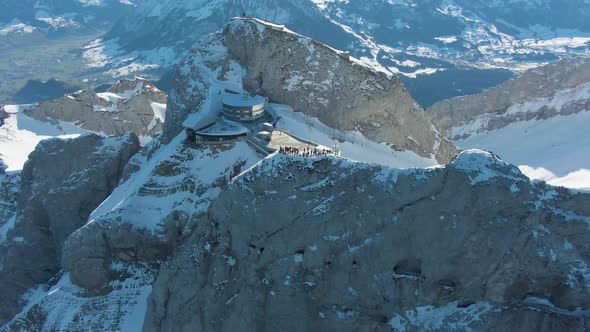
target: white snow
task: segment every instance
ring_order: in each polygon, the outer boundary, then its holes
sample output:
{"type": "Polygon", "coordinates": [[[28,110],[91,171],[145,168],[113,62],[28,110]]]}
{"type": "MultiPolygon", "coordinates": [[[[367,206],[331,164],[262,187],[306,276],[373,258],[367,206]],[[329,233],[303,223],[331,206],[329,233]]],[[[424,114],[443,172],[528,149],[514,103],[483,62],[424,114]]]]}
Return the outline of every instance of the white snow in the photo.
{"type": "Polygon", "coordinates": [[[329,127],[322,123],[317,119],[300,112],[293,112],[291,108],[286,105],[271,104],[269,105],[276,114],[280,118],[276,125],[277,128],[299,137],[302,137],[315,143],[328,147],[337,147],[341,152],[341,156],[354,160],[372,163],[398,168],[428,167],[437,165],[439,163],[435,160],[422,157],[411,151],[395,151],[385,144],[376,143],[366,138],[359,132],[343,132],[329,127]]]}
{"type": "Polygon", "coordinates": [[[89,331],[107,326],[111,329],[121,331],[141,331],[147,307],[147,299],[151,292],[152,272],[140,266],[126,268],[130,275],[127,279],[110,282],[112,289],[108,294],[91,296],[85,295],[86,291],[73,284],[70,280],[69,274],[62,275],[57,284],[48,289],[42,286],[32,289],[23,297],[27,303],[21,312],[15,316],[16,321],[23,317],[33,306],[38,305],[46,316],[41,330],[56,330],[60,331],[73,330],[78,330],[82,327],[89,331]],[[96,310],[97,306],[101,310],[96,310]]]}
{"type": "Polygon", "coordinates": [[[148,126],[148,131],[151,131],[156,125],[156,121],[158,121],[163,124],[165,121],[167,104],[158,103],[151,101],[150,100],[150,105],[153,111],[154,115],[153,119],[152,120],[148,126]]]}
{"type": "Polygon", "coordinates": [[[566,116],[557,116],[543,120],[534,120],[514,122],[503,128],[474,135],[456,142],[458,146],[465,149],[478,148],[493,151],[501,156],[503,160],[519,166],[522,172],[530,178],[544,180],[550,184],[580,189],[590,189],[590,137],[587,124],[590,123],[590,110],[566,116]]]}
{"type": "Polygon", "coordinates": [[[590,189],[590,137],[587,133],[587,124],[590,120],[590,110],[582,110],[577,113],[566,115],[562,113],[569,105],[577,103],[583,105],[590,99],[590,81],[574,88],[558,91],[551,97],[541,98],[510,106],[506,112],[501,114],[484,114],[465,124],[452,128],[450,137],[462,138],[456,141],[458,146],[465,149],[478,148],[493,151],[512,164],[518,165],[522,172],[532,179],[544,180],[550,184],[579,189],[590,189]],[[537,119],[539,113],[546,109],[552,110],[558,115],[545,119],[537,119]],[[506,127],[496,128],[490,125],[499,121],[508,123],[506,127]]]}
{"type": "Polygon", "coordinates": [[[406,311],[403,315],[394,314],[389,324],[393,331],[401,332],[418,330],[431,331],[444,329],[462,331],[478,331],[471,327],[471,324],[478,321],[494,308],[490,303],[480,302],[471,305],[465,308],[458,307],[457,302],[452,302],[440,307],[428,306],[417,307],[416,309],[406,311]]]}
{"type": "Polygon", "coordinates": [[[141,161],[141,169],[135,173],[125,182],[119,185],[112,193],[90,216],[89,223],[100,221],[100,217],[105,214],[121,215],[124,221],[142,229],[156,231],[160,224],[171,211],[183,211],[191,215],[196,215],[205,213],[211,201],[219,195],[221,188],[213,185],[220,178],[226,177],[229,181],[229,173],[233,166],[243,161],[246,167],[250,167],[261,159],[245,142],[236,142],[233,147],[220,151],[214,146],[209,146],[198,149],[189,148],[184,145],[185,134],[181,133],[169,144],[160,148],[150,159],[141,161]],[[166,175],[158,172],[160,166],[170,160],[180,161],[178,167],[183,170],[178,174],[166,175]],[[147,184],[152,188],[157,188],[157,192],[151,195],[144,195],[140,193],[140,189],[147,184]],[[192,192],[190,188],[183,189],[183,184],[189,181],[194,181],[196,186],[192,192]]]}
{"type": "Polygon", "coordinates": [[[439,41],[445,44],[450,44],[458,41],[458,40],[457,36],[447,36],[445,37],[435,37],[434,39],[439,41]]]}
{"type": "Polygon", "coordinates": [[[5,120],[5,124],[0,129],[0,157],[8,167],[6,171],[14,171],[21,170],[29,155],[40,141],[50,138],[74,138],[87,133],[92,132],[78,127],[71,123],[60,121],[56,121],[55,125],[48,122],[39,121],[26,116],[21,112],[30,105],[6,105],[5,110],[10,116],[5,120]]]}
{"type": "MultiPolygon", "coordinates": [[[[13,216],[0,226],[0,243],[3,243],[7,238],[7,233],[14,228],[14,227],[16,220],[16,215],[13,215],[13,216]]],[[[1,272],[1,267],[0,270],[1,272]]]]}

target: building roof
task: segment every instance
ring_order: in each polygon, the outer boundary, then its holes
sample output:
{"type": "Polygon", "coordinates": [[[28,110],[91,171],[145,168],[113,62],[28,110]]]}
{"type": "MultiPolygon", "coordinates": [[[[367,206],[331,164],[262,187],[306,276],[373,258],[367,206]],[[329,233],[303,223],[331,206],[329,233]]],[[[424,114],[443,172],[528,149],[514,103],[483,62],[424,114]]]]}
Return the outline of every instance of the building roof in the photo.
{"type": "Polygon", "coordinates": [[[226,93],[223,98],[223,104],[228,106],[239,107],[250,107],[266,103],[266,98],[261,96],[257,95],[252,96],[247,94],[238,94],[226,93]]]}
{"type": "Polygon", "coordinates": [[[197,130],[212,124],[216,122],[218,118],[218,114],[214,113],[195,112],[190,114],[185,120],[182,125],[186,128],[194,130],[197,130]]]}
{"type": "Polygon", "coordinates": [[[248,129],[241,125],[237,123],[223,120],[219,120],[213,124],[202,129],[197,131],[196,134],[204,136],[231,136],[247,134],[248,129]]]}

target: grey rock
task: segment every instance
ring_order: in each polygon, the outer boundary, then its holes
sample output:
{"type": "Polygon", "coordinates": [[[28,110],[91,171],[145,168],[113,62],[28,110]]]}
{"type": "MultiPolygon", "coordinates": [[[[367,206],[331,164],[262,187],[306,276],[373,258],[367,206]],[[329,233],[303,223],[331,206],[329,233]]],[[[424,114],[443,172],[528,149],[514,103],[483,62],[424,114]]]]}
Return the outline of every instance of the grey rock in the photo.
{"type": "Polygon", "coordinates": [[[162,130],[163,122],[155,114],[150,103],[166,104],[167,95],[158,89],[148,80],[137,78],[133,80],[121,80],[108,90],[108,93],[118,96],[110,100],[104,99],[94,92],[89,90],[82,90],[65,96],[56,100],[39,103],[33,107],[24,111],[26,115],[38,120],[49,121],[61,120],[74,123],[85,129],[109,135],[123,135],[129,132],[134,133],[138,136],[154,136],[162,130]]]}
{"type": "Polygon", "coordinates": [[[191,231],[192,227],[204,218],[207,208],[230,179],[261,159],[243,142],[225,145],[190,147],[182,143],[167,157],[154,160],[152,155],[158,148],[171,150],[156,139],[134,156],[126,168],[128,182],[122,184],[117,190],[132,188],[133,193],[125,198],[125,203],[120,207],[105,210],[91,216],[89,223],[69,236],[65,243],[62,258],[64,270],[69,273],[73,283],[89,290],[102,290],[116,277],[111,264],[119,260],[128,263],[141,262],[153,263],[167,258],[191,231]],[[143,210],[150,209],[145,206],[146,202],[153,202],[155,213],[162,212],[161,217],[147,220],[143,210]],[[140,179],[132,178],[139,166],[152,167],[149,175],[140,179]],[[220,168],[212,170],[206,168],[215,166],[220,168]],[[152,166],[145,165],[153,162],[152,166]]]}
{"type": "Polygon", "coordinates": [[[6,119],[10,116],[9,115],[4,109],[5,108],[0,108],[0,125],[1,127],[4,123],[5,119],[6,119]]]}
{"type": "Polygon", "coordinates": [[[0,254],[2,260],[3,272],[0,276],[0,291],[3,295],[0,301],[0,322],[4,322],[19,311],[20,305],[17,300],[27,289],[45,282],[61,269],[60,258],[62,246],[67,236],[86,223],[88,216],[111,192],[117,185],[127,162],[139,149],[138,139],[133,133],[117,138],[106,138],[95,135],[85,135],[75,139],[62,140],[58,139],[49,139],[41,142],[31,154],[22,171],[15,227],[8,232],[6,250],[0,254]]]}
{"type": "Polygon", "coordinates": [[[208,221],[199,222],[192,234],[162,266],[153,286],[143,330],[290,331],[327,330],[350,331],[389,331],[393,328],[410,331],[455,329],[488,331],[495,330],[580,331],[590,328],[587,317],[590,304],[587,243],[590,214],[590,195],[530,182],[516,167],[506,164],[493,155],[469,151],[463,153],[447,166],[433,169],[396,170],[334,158],[313,161],[282,156],[270,158],[234,180],[209,209],[208,221]]]}
{"type": "MultiPolygon", "coordinates": [[[[109,219],[103,220],[99,219],[83,227],[70,236],[65,243],[62,259],[64,270],[70,273],[71,281],[77,285],[90,290],[99,290],[117,277],[110,265],[115,261],[122,261],[126,263],[145,262],[152,262],[166,258],[172,252],[174,241],[163,241],[152,233],[144,230],[139,230],[119,219],[109,219]]],[[[173,212],[166,227],[171,227],[170,221],[178,221],[178,214],[173,212]]]]}
{"type": "Polygon", "coordinates": [[[2,168],[3,164],[0,158],[0,227],[6,223],[9,219],[13,217],[16,211],[16,205],[18,197],[18,190],[20,186],[20,174],[16,173],[8,174],[2,172],[2,168]]]}
{"type": "Polygon", "coordinates": [[[169,140],[181,130],[181,124],[188,114],[202,107],[209,92],[210,80],[203,71],[203,65],[207,68],[206,72],[218,70],[218,80],[226,80],[239,75],[234,65],[236,61],[246,72],[243,84],[245,89],[268,96],[271,102],[289,104],[297,111],[316,117],[330,127],[344,131],[358,130],[371,140],[386,143],[396,150],[410,150],[424,157],[433,157],[442,163],[447,162],[458,152],[451,142],[441,136],[431,122],[428,116],[412,98],[397,77],[387,75],[357,60],[348,57],[347,53],[335,50],[316,41],[265,22],[245,19],[234,19],[220,32],[207,36],[191,50],[189,57],[182,63],[177,73],[176,86],[170,96],[168,120],[164,127],[164,139],[169,140]]]}
{"type": "MultiPolygon", "coordinates": [[[[590,57],[581,57],[572,59],[564,59],[541,67],[528,70],[521,75],[517,77],[479,94],[453,98],[439,102],[431,106],[427,111],[433,115],[434,120],[441,129],[446,131],[453,127],[466,123],[484,114],[504,114],[510,106],[523,103],[537,99],[553,97],[559,90],[571,89],[590,81],[590,57]]],[[[587,110],[590,103],[588,100],[584,103],[570,105],[563,110],[557,110],[551,107],[547,107],[540,112],[531,113],[519,118],[499,118],[498,122],[490,124],[489,130],[503,127],[514,121],[527,120],[534,118],[544,119],[559,114],[565,115],[587,110]]]]}

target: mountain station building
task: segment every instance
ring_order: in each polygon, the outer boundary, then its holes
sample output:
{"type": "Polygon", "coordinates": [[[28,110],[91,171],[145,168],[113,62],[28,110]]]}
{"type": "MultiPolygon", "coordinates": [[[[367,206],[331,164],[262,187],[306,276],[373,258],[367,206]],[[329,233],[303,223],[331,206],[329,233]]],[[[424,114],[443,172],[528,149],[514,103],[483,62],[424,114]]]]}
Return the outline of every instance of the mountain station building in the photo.
{"type": "Polygon", "coordinates": [[[223,98],[223,114],[227,119],[235,121],[246,122],[256,121],[264,116],[266,107],[268,103],[267,98],[257,95],[242,94],[228,93],[226,92],[223,98]]]}

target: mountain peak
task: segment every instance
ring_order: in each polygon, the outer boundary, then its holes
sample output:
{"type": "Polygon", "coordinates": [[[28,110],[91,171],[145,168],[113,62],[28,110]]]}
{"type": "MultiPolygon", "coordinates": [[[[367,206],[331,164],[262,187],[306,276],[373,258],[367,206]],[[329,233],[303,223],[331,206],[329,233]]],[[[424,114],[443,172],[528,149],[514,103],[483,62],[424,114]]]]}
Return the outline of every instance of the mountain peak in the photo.
{"type": "Polygon", "coordinates": [[[164,132],[169,140],[181,130],[180,125],[189,114],[196,111],[206,113],[221,106],[211,94],[220,94],[227,88],[252,92],[268,97],[272,103],[289,105],[293,110],[318,119],[323,125],[344,132],[355,132],[375,142],[386,144],[394,151],[411,151],[422,157],[447,163],[456,151],[451,142],[441,137],[426,115],[408,93],[399,79],[385,74],[344,52],[289,30],[281,25],[254,18],[234,18],[223,30],[208,36],[195,45],[177,73],[179,78],[169,105],[170,121],[166,122],[164,132]]]}

